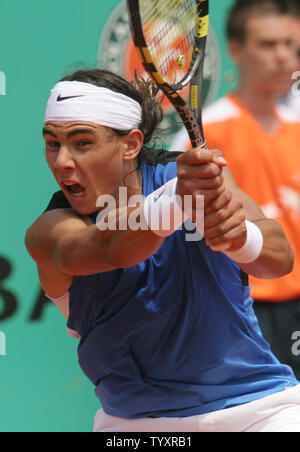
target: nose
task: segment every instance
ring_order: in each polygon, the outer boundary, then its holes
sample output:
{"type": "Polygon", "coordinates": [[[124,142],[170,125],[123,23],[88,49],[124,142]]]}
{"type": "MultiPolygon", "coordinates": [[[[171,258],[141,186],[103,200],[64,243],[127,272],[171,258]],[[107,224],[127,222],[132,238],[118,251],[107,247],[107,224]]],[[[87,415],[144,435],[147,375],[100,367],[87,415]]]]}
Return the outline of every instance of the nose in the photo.
{"type": "Polygon", "coordinates": [[[294,55],[293,52],[293,48],[284,44],[279,44],[276,49],[277,51],[277,56],[278,60],[282,63],[291,63],[293,59],[294,55]]]}
{"type": "Polygon", "coordinates": [[[66,146],[61,146],[57,154],[56,159],[54,164],[54,168],[57,170],[67,170],[74,169],[75,167],[75,163],[73,157],[71,153],[66,146]]]}
{"type": "Polygon", "coordinates": [[[287,53],[286,48],[283,46],[282,45],[278,45],[276,51],[277,49],[277,57],[279,60],[280,61],[284,61],[286,59],[287,53]]]}

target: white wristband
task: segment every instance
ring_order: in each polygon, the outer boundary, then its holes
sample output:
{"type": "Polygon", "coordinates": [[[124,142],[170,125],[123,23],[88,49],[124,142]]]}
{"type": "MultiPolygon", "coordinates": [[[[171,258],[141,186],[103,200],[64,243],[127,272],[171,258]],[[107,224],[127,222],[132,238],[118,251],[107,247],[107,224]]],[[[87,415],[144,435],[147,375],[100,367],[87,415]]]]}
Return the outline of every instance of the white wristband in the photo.
{"type": "Polygon", "coordinates": [[[230,258],[236,262],[242,264],[248,264],[254,262],[260,255],[262,251],[263,247],[264,240],[263,235],[259,227],[250,221],[246,220],[247,234],[247,240],[244,246],[240,249],[236,251],[229,252],[225,251],[225,254],[230,258]]]}
{"type": "Polygon", "coordinates": [[[158,236],[165,237],[169,236],[183,224],[187,218],[187,216],[183,211],[181,197],[176,194],[177,186],[177,178],[174,178],[152,193],[144,200],[144,216],[148,227],[158,236]]]}

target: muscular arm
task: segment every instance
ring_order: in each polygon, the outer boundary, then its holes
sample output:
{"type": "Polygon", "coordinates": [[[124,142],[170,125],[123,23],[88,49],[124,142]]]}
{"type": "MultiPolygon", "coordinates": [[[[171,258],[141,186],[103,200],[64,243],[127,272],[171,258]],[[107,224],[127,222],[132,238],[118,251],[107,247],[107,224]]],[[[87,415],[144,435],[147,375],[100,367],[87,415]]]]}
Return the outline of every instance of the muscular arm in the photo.
{"type": "Polygon", "coordinates": [[[238,187],[222,156],[221,152],[216,150],[200,150],[195,149],[182,155],[177,159],[178,167],[178,192],[181,196],[187,193],[203,195],[205,208],[204,223],[204,235],[208,246],[217,251],[237,251],[243,247],[247,239],[246,219],[256,224],[260,229],[264,238],[263,250],[258,259],[250,264],[239,264],[243,271],[255,277],[267,279],[278,278],[289,273],[293,269],[294,254],[280,224],[273,220],[266,218],[259,205],[238,187]]]}
{"type": "MultiPolygon", "coordinates": [[[[130,267],[148,258],[156,252],[163,243],[163,239],[150,231],[99,231],[96,225],[91,224],[88,218],[80,217],[70,209],[61,209],[44,213],[27,231],[25,243],[29,253],[36,262],[38,266],[41,283],[44,289],[50,296],[55,297],[61,296],[70,286],[74,276],[82,276],[110,271],[119,268],[130,267]]],[[[127,214],[131,213],[130,207],[127,214]]]]}
{"type": "Polygon", "coordinates": [[[262,252],[258,259],[254,262],[250,264],[245,264],[241,265],[242,270],[253,276],[266,279],[278,278],[291,272],[293,268],[294,258],[294,254],[281,226],[277,221],[267,218],[263,213],[259,206],[244,192],[237,186],[233,177],[227,168],[224,172],[225,182],[227,186],[236,197],[240,199],[243,204],[243,208],[246,218],[256,224],[260,229],[264,238],[264,244],[262,252]]]}
{"type": "MultiPolygon", "coordinates": [[[[118,230],[118,223],[116,230],[99,231],[96,225],[91,224],[88,218],[80,217],[71,209],[61,209],[44,213],[28,231],[26,237],[26,247],[38,266],[40,278],[43,287],[51,297],[60,297],[70,286],[74,276],[84,276],[133,266],[152,256],[161,246],[164,240],[150,230],[118,230]]],[[[177,191],[182,197],[186,194],[204,194],[205,200],[204,234],[209,247],[230,244],[229,251],[239,250],[245,243],[247,238],[245,218],[258,225],[264,236],[264,246],[261,254],[255,262],[240,267],[247,273],[260,278],[277,278],[291,272],[294,255],[281,227],[278,223],[265,217],[259,206],[238,187],[228,169],[223,167],[227,164],[216,151],[192,151],[178,158],[178,176],[177,191]]],[[[136,207],[129,208],[120,214],[129,217],[136,207]]],[[[116,218],[119,219],[119,211],[116,211],[116,218]]]]}
{"type": "MultiPolygon", "coordinates": [[[[254,262],[250,264],[240,264],[241,269],[248,274],[259,278],[268,279],[278,278],[287,274],[293,269],[294,254],[288,241],[280,224],[274,220],[267,218],[255,201],[251,198],[237,186],[231,173],[226,167],[223,171],[224,184],[228,193],[230,193],[231,201],[227,205],[225,209],[219,209],[217,215],[225,220],[207,232],[209,238],[207,243],[212,246],[226,242],[232,244],[228,251],[234,251],[240,248],[245,242],[245,225],[243,219],[246,219],[256,224],[260,229],[264,238],[264,244],[262,252],[258,259],[254,262]],[[210,239],[210,235],[213,230],[214,238],[210,239]],[[236,208],[237,204],[241,206],[240,210],[236,208]],[[232,214],[231,218],[228,216],[232,214]]],[[[216,214],[210,211],[208,206],[207,212],[206,223],[209,229],[211,219],[210,216],[214,217],[216,214]]],[[[215,200],[215,205],[211,204],[214,209],[219,201],[215,200]]]]}

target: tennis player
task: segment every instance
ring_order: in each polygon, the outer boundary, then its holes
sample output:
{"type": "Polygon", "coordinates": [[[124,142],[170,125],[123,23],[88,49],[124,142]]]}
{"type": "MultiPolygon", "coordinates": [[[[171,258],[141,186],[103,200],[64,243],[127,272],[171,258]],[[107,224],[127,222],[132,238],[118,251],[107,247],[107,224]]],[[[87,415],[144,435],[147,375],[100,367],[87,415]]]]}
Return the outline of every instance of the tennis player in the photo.
{"type": "Polygon", "coordinates": [[[95,418],[94,432],[155,432],[250,431],[261,432],[300,431],[300,386],[291,369],[283,365],[274,357],[262,336],[254,314],[246,273],[263,278],[279,277],[290,272],[293,265],[293,253],[280,225],[266,218],[256,204],[237,187],[220,152],[195,150],[177,154],[146,148],[163,115],[151,83],[140,80],[129,83],[115,74],[97,69],[78,72],[60,81],[52,91],[47,105],[44,129],[47,162],[60,188],[53,197],[47,209],[28,230],[26,237],[27,249],[37,264],[41,283],[45,291],[67,318],[70,333],[80,338],[78,353],[81,368],[94,385],[102,406],[95,418]],[[204,195],[204,240],[187,240],[190,219],[198,221],[196,201],[204,195]],[[108,226],[115,217],[117,227],[99,228],[99,214],[104,211],[103,195],[115,200],[115,206],[106,216],[108,226]],[[126,189],[127,200],[143,195],[145,200],[138,206],[120,204],[120,188],[126,189]],[[176,212],[167,230],[153,220],[168,210],[176,212]],[[124,216],[128,223],[132,214],[148,227],[124,228],[124,216]],[[188,195],[193,195],[193,208],[188,210],[181,201],[188,195]]]}

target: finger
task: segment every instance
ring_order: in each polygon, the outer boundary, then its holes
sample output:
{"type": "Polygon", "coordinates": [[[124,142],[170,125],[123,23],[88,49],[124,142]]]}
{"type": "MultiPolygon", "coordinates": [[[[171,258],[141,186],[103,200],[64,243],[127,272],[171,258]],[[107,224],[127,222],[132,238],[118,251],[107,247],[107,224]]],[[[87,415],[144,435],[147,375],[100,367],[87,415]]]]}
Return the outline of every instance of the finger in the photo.
{"type": "Polygon", "coordinates": [[[214,251],[221,252],[227,251],[232,246],[231,242],[221,244],[212,246],[207,243],[210,248],[214,251]]]}
{"type": "Polygon", "coordinates": [[[219,166],[214,163],[204,163],[200,165],[190,165],[184,164],[179,166],[177,172],[177,177],[182,179],[199,178],[199,179],[204,178],[212,178],[217,177],[222,175],[222,170],[219,166]]]}
{"type": "Polygon", "coordinates": [[[208,215],[225,207],[231,202],[232,198],[232,194],[229,190],[225,190],[221,195],[210,203],[208,205],[205,210],[205,214],[208,215]]]}
{"type": "Polygon", "coordinates": [[[219,150],[212,150],[213,156],[213,162],[214,162],[219,165],[221,163],[222,166],[227,166],[228,164],[227,160],[224,157],[221,151],[219,150]]]}
{"type": "Polygon", "coordinates": [[[206,214],[205,217],[205,229],[208,230],[220,224],[233,217],[236,213],[236,208],[234,204],[230,204],[232,205],[226,206],[226,208],[220,209],[210,214],[206,214]]]}
{"type": "Polygon", "coordinates": [[[223,185],[217,188],[207,189],[203,188],[199,189],[195,189],[195,187],[193,186],[188,187],[185,185],[182,190],[179,183],[178,184],[177,193],[184,199],[185,196],[192,196],[193,203],[193,207],[196,203],[196,199],[199,197],[203,197],[203,203],[205,207],[208,204],[214,199],[221,195],[222,193],[225,189],[223,185]]]}
{"type": "Polygon", "coordinates": [[[247,236],[247,231],[245,221],[244,224],[241,224],[234,228],[220,235],[213,238],[209,239],[206,238],[206,242],[209,247],[215,247],[221,245],[227,244],[231,244],[230,249],[234,243],[235,245],[236,250],[237,249],[241,248],[244,244],[246,240],[247,236]]]}
{"type": "Polygon", "coordinates": [[[226,234],[240,226],[242,228],[245,223],[246,217],[242,214],[237,214],[239,215],[235,215],[211,228],[205,229],[205,237],[209,240],[220,237],[225,237],[226,234]]]}
{"type": "Polygon", "coordinates": [[[177,181],[178,186],[180,186],[182,190],[186,189],[190,191],[191,192],[193,192],[193,190],[210,189],[217,188],[223,186],[224,186],[224,180],[222,176],[216,176],[218,177],[204,178],[197,178],[193,177],[185,178],[178,178],[178,183],[177,181]]]}
{"type": "Polygon", "coordinates": [[[205,208],[205,219],[207,228],[211,228],[225,221],[235,217],[240,218],[238,217],[244,218],[244,213],[242,209],[244,204],[239,200],[235,200],[228,203],[225,207],[208,214],[207,213],[207,208],[205,208]]]}
{"type": "Polygon", "coordinates": [[[219,166],[227,166],[227,162],[219,151],[211,150],[201,150],[200,148],[196,148],[186,152],[180,155],[177,160],[179,162],[183,162],[188,165],[197,165],[210,162],[214,162],[219,166]]]}

